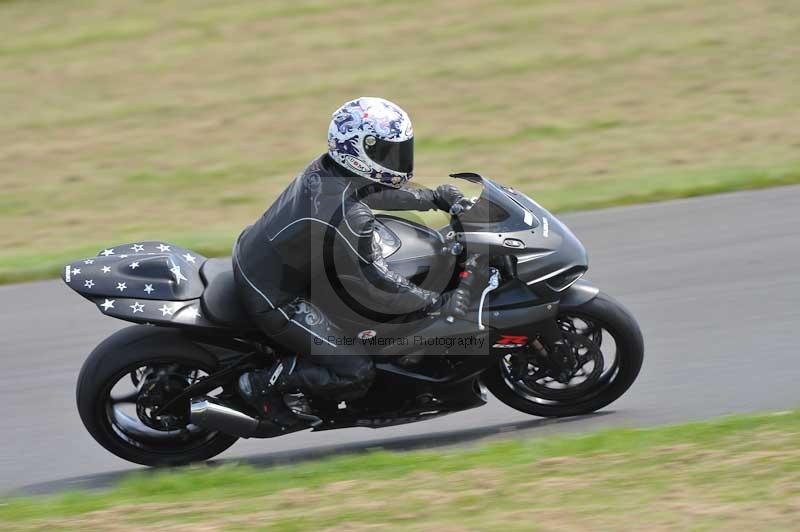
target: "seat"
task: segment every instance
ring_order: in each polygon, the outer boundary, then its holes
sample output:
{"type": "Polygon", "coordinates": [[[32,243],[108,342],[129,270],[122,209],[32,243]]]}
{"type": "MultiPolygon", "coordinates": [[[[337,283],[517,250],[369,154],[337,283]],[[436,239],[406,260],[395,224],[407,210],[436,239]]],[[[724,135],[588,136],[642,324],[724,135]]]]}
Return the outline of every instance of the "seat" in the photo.
{"type": "Polygon", "coordinates": [[[208,259],[199,270],[206,287],[201,299],[201,307],[206,317],[212,321],[242,331],[257,329],[255,325],[240,302],[233,272],[231,258],[208,259]]]}

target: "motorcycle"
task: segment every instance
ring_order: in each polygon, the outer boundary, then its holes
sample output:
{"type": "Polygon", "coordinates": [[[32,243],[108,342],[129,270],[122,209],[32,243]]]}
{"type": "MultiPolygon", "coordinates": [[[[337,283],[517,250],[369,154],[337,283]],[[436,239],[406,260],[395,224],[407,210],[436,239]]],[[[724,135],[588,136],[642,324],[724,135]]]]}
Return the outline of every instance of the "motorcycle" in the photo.
{"type": "Polygon", "coordinates": [[[377,376],[367,395],[354,401],[334,403],[312,399],[316,423],[281,427],[267,421],[239,397],[236,387],[240,374],[270,365],[284,355],[254,326],[238,300],[231,259],[209,258],[172,244],[157,241],[127,244],[105,249],[95,257],[67,264],[61,276],[67,285],[96,305],[104,315],[136,323],[111,335],[95,348],[81,368],[76,393],[78,410],[85,427],[100,445],[123,459],[148,466],[179,465],[213,458],[242,438],[275,437],[299,430],[320,431],[351,427],[384,427],[424,420],[485,405],[488,391],[511,408],[536,416],[559,417],[587,414],[609,405],[629,389],[641,369],[644,347],[639,325],[627,309],[582,278],[589,265],[584,246],[564,224],[525,194],[473,173],[450,174],[483,187],[480,197],[460,202],[451,209],[450,223],[439,231],[407,219],[379,213],[376,238],[390,267],[421,286],[455,286],[464,270],[467,257],[478,252],[490,260],[465,317],[444,316],[407,324],[399,341],[383,342],[379,331],[363,330],[357,338],[374,346],[377,376]]]}

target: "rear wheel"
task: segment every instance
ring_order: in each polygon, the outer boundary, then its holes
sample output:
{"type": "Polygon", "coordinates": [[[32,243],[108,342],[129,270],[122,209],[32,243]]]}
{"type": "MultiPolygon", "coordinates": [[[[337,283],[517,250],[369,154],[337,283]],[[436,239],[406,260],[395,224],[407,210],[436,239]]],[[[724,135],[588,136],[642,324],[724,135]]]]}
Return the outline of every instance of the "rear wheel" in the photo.
{"type": "Polygon", "coordinates": [[[563,417],[591,413],[610,404],[628,390],[635,380],[641,368],[644,350],[642,336],[636,320],[622,305],[606,294],[600,293],[592,300],[578,307],[564,310],[558,317],[564,340],[570,350],[575,362],[568,372],[554,372],[541,357],[532,353],[506,355],[484,373],[483,380],[489,390],[504,403],[520,411],[543,417],[563,417]]]}
{"type": "MultiPolygon", "coordinates": [[[[233,444],[238,438],[216,431],[211,431],[191,424],[188,419],[189,403],[184,404],[166,414],[158,414],[157,409],[196,381],[218,370],[220,365],[215,357],[175,331],[143,326],[135,326],[120,331],[99,345],[86,360],[79,375],[76,393],[79,412],[84,425],[97,442],[111,452],[126,460],[148,466],[180,465],[208,459],[222,452],[233,444]]],[[[225,394],[225,389],[217,389],[214,394],[225,394]]]]}

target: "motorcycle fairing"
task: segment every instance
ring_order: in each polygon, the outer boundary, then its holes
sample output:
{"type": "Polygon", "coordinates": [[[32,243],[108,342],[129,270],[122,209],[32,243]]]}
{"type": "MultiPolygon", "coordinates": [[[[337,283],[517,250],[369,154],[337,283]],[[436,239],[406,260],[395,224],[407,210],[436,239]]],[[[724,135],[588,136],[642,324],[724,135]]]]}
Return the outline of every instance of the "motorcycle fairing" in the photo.
{"type": "Polygon", "coordinates": [[[73,262],[65,266],[61,276],[65,283],[78,293],[96,304],[102,313],[117,318],[138,323],[155,323],[204,327],[216,327],[204,317],[199,303],[205,287],[199,271],[206,261],[206,257],[175,245],[158,241],[148,241],[120,245],[100,251],[96,257],[73,262]]]}
{"type": "Polygon", "coordinates": [[[507,255],[513,257],[518,278],[529,286],[546,285],[546,292],[561,292],[567,288],[588,269],[588,257],[584,247],[570,229],[543,207],[526,195],[510,187],[503,186],[489,179],[473,173],[451,174],[451,176],[482,184],[483,189],[479,199],[472,208],[458,218],[459,227],[454,227],[457,239],[465,245],[467,251],[496,256],[507,255]]]}
{"type": "Polygon", "coordinates": [[[207,320],[202,313],[199,299],[181,302],[158,300],[144,300],[125,298],[116,298],[110,297],[93,300],[103,314],[116,318],[136,323],[141,323],[177,326],[186,326],[208,328],[217,328],[215,324],[207,320]]]}
{"type": "Polygon", "coordinates": [[[100,251],[96,257],[74,262],[66,266],[61,277],[67,285],[80,294],[89,299],[104,296],[113,296],[152,300],[184,301],[199,298],[203,291],[203,284],[198,271],[207,258],[203,256],[180,247],[162,242],[145,242],[120,245],[100,251]]]}

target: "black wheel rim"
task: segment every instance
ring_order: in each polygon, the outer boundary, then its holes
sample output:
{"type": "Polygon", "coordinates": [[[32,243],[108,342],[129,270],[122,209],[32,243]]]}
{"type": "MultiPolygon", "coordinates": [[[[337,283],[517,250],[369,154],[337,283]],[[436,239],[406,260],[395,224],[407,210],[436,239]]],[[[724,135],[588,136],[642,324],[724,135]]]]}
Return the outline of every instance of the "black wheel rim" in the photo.
{"type": "Polygon", "coordinates": [[[596,318],[575,314],[558,315],[557,321],[564,334],[565,341],[575,349],[576,358],[581,361],[575,374],[568,382],[559,381],[541,364],[537,364],[532,357],[528,359],[523,378],[513,378],[510,357],[515,355],[507,355],[500,360],[500,369],[503,380],[512,391],[523,399],[546,406],[569,406],[585,402],[599,394],[612,385],[619,373],[621,357],[616,339],[610,329],[596,318]]]}
{"type": "MultiPolygon", "coordinates": [[[[173,422],[159,425],[158,420],[161,416],[153,416],[156,405],[153,401],[142,403],[143,388],[153,382],[153,372],[167,372],[173,388],[180,380],[186,386],[210,374],[212,370],[195,363],[193,368],[183,362],[166,359],[159,360],[149,360],[145,363],[136,363],[120,371],[111,379],[103,394],[105,420],[113,435],[124,444],[146,452],[167,455],[185,453],[203,446],[220,434],[188,423],[188,401],[185,407],[187,415],[171,416],[173,422]]],[[[209,395],[219,395],[220,389],[216,391],[209,395]]],[[[171,391],[173,395],[181,391],[176,389],[171,391]]]]}

